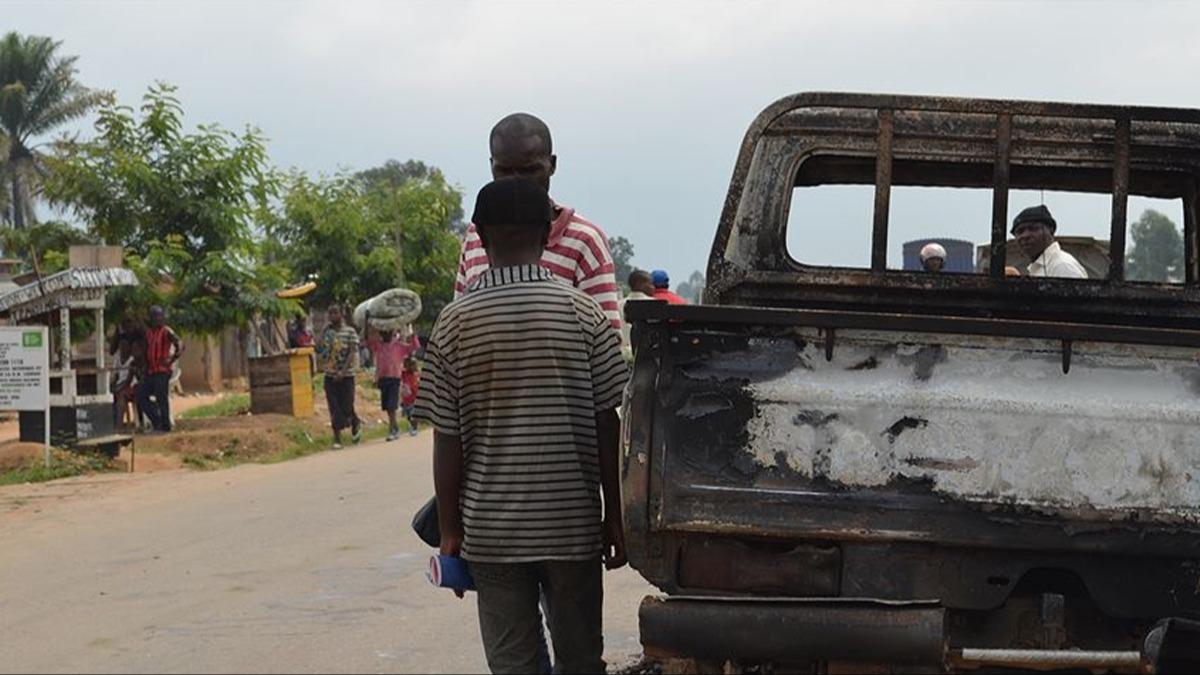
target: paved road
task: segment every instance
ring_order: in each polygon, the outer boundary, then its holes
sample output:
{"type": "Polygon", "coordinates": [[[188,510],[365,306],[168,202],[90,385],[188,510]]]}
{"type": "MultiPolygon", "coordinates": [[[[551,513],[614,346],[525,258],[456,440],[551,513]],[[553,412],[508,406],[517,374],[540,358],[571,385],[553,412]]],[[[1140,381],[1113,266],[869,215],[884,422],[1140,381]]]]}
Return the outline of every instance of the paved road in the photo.
{"type": "MultiPolygon", "coordinates": [[[[430,551],[408,529],[409,517],[430,494],[430,435],[326,453],[274,466],[249,465],[221,471],[99,476],[40,485],[0,488],[0,672],[485,672],[472,598],[462,601],[428,586],[423,575],[430,551]]],[[[637,652],[636,606],[651,587],[627,568],[606,575],[606,655],[611,663],[629,661],[637,652]]]]}

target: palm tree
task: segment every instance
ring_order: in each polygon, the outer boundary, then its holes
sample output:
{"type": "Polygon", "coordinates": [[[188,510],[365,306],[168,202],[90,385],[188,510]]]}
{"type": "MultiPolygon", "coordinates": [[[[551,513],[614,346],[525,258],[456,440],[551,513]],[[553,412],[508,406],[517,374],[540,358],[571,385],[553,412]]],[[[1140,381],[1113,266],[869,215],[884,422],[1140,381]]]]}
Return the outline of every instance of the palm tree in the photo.
{"type": "Polygon", "coordinates": [[[44,161],[32,139],[84,115],[103,100],[107,94],[87,89],[75,80],[77,56],[60,56],[56,53],[61,43],[47,37],[23,36],[10,31],[0,41],[0,137],[0,146],[7,146],[7,150],[0,158],[0,173],[6,184],[0,189],[8,193],[7,206],[2,215],[18,229],[34,221],[33,200],[40,192],[41,181],[46,172],[44,161]]]}
{"type": "MultiPolygon", "coordinates": [[[[8,180],[7,161],[0,160],[0,224],[7,222],[10,214],[9,203],[11,196],[11,192],[8,188],[10,181],[8,180]]],[[[0,158],[7,158],[9,145],[7,136],[0,132],[0,158]]]]}

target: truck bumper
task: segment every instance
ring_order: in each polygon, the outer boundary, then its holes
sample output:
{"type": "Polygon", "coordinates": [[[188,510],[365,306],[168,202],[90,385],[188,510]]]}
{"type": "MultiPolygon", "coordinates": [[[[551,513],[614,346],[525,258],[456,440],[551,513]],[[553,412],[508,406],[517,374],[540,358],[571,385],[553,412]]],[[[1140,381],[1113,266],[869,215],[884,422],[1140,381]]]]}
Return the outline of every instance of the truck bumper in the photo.
{"type": "Polygon", "coordinates": [[[701,659],[794,663],[818,660],[837,660],[942,665],[945,655],[945,611],[935,602],[893,602],[865,599],[829,598],[809,599],[777,598],[768,599],[647,596],[639,609],[641,640],[648,656],[684,656],[701,659]]]}

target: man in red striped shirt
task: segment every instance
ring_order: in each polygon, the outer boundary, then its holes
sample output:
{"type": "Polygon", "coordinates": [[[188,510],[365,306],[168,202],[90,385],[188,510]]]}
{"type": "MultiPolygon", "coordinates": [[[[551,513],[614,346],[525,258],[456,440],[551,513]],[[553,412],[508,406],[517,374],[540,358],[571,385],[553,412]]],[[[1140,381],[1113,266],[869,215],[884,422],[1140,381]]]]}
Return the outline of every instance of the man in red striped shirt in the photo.
{"type": "MultiPolygon", "coordinates": [[[[620,331],[619,290],[615,276],[615,267],[605,234],[599,227],[578,215],[573,208],[555,204],[549,240],[540,263],[558,277],[588,294],[600,304],[614,329],[620,331]]],[[[548,191],[556,166],[549,129],[540,119],[524,112],[506,116],[492,128],[490,139],[492,178],[519,177],[534,181],[548,191]]],[[[455,288],[455,299],[464,294],[469,284],[489,268],[487,255],[477,234],[475,224],[470,224],[465,237],[455,288]]]]}
{"type": "Polygon", "coordinates": [[[139,388],[138,397],[138,405],[150,421],[155,432],[171,432],[172,424],[169,403],[169,384],[174,366],[181,356],[184,349],[183,343],[174,331],[165,324],[165,312],[161,306],[151,306],[149,313],[150,325],[144,332],[146,347],[146,379],[139,388]]]}

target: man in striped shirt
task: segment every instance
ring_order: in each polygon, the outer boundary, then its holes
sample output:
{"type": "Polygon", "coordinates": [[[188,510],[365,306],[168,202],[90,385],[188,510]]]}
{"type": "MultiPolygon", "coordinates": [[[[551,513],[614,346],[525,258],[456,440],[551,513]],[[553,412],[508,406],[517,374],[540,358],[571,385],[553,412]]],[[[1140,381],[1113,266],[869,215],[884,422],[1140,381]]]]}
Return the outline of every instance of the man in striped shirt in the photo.
{"type": "MultiPolygon", "coordinates": [[[[619,290],[615,276],[615,267],[605,234],[599,227],[578,215],[573,208],[554,204],[554,215],[548,239],[540,263],[563,280],[594,298],[602,307],[615,330],[620,331],[619,290]]],[[[532,180],[548,192],[556,166],[549,129],[539,118],[524,113],[508,115],[494,126],[490,135],[491,166],[493,178],[518,177],[532,180]]],[[[462,296],[473,280],[488,268],[489,263],[475,226],[472,222],[465,235],[455,288],[455,298],[462,296]]]]}
{"type": "Polygon", "coordinates": [[[474,219],[491,265],[470,284],[469,293],[444,308],[429,340],[417,414],[435,427],[434,469],[442,553],[465,558],[475,582],[482,637],[490,669],[495,673],[538,672],[539,595],[544,594],[558,672],[603,673],[601,564],[613,570],[625,563],[618,481],[618,407],[628,375],[617,335],[599,304],[588,294],[557,281],[549,270],[539,264],[552,219],[552,205],[545,190],[532,181],[507,177],[483,187],[477,199],[474,219]]]}

